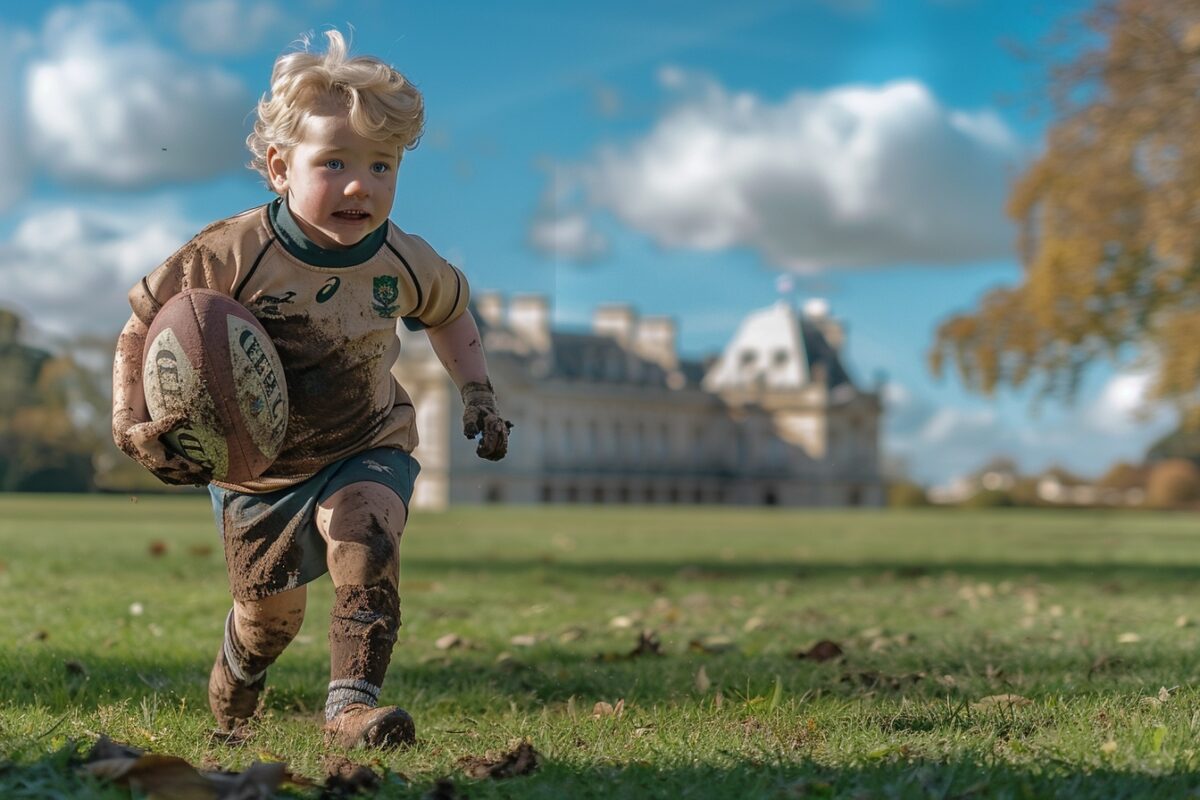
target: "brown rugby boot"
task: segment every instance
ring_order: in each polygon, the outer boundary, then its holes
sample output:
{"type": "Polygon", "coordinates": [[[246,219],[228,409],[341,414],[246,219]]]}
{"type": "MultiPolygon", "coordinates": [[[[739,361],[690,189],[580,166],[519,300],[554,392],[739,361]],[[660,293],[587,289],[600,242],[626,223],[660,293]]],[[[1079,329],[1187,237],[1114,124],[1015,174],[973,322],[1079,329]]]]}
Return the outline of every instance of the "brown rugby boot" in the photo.
{"type": "Polygon", "coordinates": [[[220,647],[210,676],[208,690],[208,699],[219,730],[225,733],[232,733],[243,727],[255,714],[258,706],[259,698],[265,686],[265,672],[260,675],[258,679],[248,684],[237,679],[230,669],[225,653],[224,647],[220,647]]]}
{"type": "Polygon", "coordinates": [[[331,720],[324,725],[326,745],[349,749],[361,744],[372,748],[389,749],[412,745],[415,741],[415,726],[410,714],[395,706],[372,707],[362,703],[353,703],[347,705],[331,720]]]}

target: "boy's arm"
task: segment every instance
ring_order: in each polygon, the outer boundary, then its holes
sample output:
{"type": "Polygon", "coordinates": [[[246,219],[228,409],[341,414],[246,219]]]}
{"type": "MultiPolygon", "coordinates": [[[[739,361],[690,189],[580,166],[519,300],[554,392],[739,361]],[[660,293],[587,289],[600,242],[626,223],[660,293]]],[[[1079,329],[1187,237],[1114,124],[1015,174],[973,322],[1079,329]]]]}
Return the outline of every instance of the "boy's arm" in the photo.
{"type": "Polygon", "coordinates": [[[465,436],[470,439],[482,434],[477,450],[478,456],[490,460],[501,460],[507,452],[508,432],[513,425],[500,417],[497,409],[495,392],[488,378],[486,360],[476,322],[470,311],[466,311],[445,325],[426,329],[426,333],[434,350],[452,380],[459,389],[464,403],[463,428],[465,436]]]}
{"type": "Polygon", "coordinates": [[[135,315],[130,317],[119,338],[114,359],[113,384],[112,430],[114,441],[124,453],[141,464],[164,483],[175,485],[202,484],[210,481],[211,477],[204,468],[167,450],[159,438],[184,421],[183,416],[171,416],[152,422],[146,405],[142,383],[142,370],[145,341],[148,330],[144,323],[135,315]]]}

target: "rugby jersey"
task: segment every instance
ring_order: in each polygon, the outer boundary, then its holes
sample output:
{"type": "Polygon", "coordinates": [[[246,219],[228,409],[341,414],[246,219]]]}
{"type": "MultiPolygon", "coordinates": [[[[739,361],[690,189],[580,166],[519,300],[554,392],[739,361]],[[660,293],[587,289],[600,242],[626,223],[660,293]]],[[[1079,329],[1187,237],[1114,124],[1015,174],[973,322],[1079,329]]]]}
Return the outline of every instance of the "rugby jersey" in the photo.
{"type": "Polygon", "coordinates": [[[348,250],[320,249],[303,235],[280,198],[272,202],[211,224],[137,284],[128,295],[134,314],[148,326],[164,303],[182,290],[205,287],[234,297],[260,321],[275,344],[285,372],[289,403],[288,427],[280,456],[261,477],[245,484],[216,484],[241,492],[269,492],[299,483],[333,461],[373,447],[392,446],[410,452],[419,442],[412,400],[390,371],[401,349],[396,329],[398,319],[414,330],[450,323],[466,310],[470,295],[466,277],[418,236],[407,234],[390,221],[348,250]]]}

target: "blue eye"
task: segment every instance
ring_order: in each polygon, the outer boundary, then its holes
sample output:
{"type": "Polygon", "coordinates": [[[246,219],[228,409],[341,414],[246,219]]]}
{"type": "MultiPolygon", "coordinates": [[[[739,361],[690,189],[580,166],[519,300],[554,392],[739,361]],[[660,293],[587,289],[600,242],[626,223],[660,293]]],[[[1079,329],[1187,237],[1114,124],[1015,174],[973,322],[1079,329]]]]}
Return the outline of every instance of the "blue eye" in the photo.
{"type": "Polygon", "coordinates": [[[344,163],[339,159],[331,159],[327,161],[326,160],[325,165],[328,169],[337,171],[344,168],[344,163]]]}
{"type": "Polygon", "coordinates": [[[384,174],[390,171],[391,167],[387,163],[381,162],[376,162],[371,168],[374,173],[379,174],[384,174]]]}

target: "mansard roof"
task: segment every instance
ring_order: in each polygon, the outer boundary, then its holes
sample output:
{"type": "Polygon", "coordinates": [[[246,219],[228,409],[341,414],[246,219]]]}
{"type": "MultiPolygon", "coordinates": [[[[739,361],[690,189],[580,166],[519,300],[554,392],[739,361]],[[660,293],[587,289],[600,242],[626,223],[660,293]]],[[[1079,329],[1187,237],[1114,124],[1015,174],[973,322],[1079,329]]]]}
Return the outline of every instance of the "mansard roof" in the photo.
{"type": "Polygon", "coordinates": [[[801,314],[786,300],[746,316],[720,357],[704,377],[705,388],[713,390],[765,388],[779,390],[789,390],[820,383],[831,391],[852,392],[856,390],[839,354],[841,328],[822,308],[801,314]]]}

